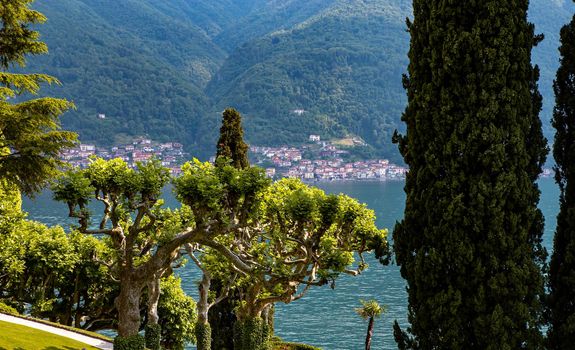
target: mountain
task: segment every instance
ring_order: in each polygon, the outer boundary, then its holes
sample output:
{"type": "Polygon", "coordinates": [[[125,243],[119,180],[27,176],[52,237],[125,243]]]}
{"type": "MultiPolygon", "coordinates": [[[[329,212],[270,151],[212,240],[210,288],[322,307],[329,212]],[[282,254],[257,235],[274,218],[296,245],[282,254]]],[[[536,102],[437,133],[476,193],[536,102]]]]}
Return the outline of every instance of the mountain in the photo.
{"type": "Polygon", "coordinates": [[[155,7],[155,1],[66,0],[36,2],[35,7],[48,17],[48,22],[41,27],[42,39],[46,41],[50,51],[48,55],[30,59],[29,70],[49,73],[59,78],[63,85],[44,91],[49,94],[69,98],[75,102],[77,110],[63,117],[64,126],[80,132],[81,139],[103,143],[112,143],[134,135],[150,134],[159,139],[177,139],[181,141],[195,139],[195,130],[210,102],[202,90],[226,57],[226,53],[213,43],[202,29],[183,19],[172,16],[155,7]],[[105,114],[107,119],[98,119],[97,114],[105,114]]]}
{"type": "Polygon", "coordinates": [[[352,5],[347,1],[341,1],[288,30],[279,30],[244,44],[232,53],[208,85],[206,91],[218,111],[228,105],[235,106],[245,114],[246,126],[246,135],[257,135],[257,143],[280,144],[305,141],[311,132],[330,137],[344,137],[350,134],[359,136],[382,153],[392,154],[396,147],[390,143],[393,130],[400,127],[398,122],[406,101],[402,87],[401,78],[407,64],[408,36],[404,29],[404,22],[409,10],[401,1],[375,1],[357,2],[352,5]]]}
{"type": "MultiPolygon", "coordinates": [[[[48,88],[42,93],[69,98],[77,104],[77,110],[66,114],[63,119],[64,126],[79,132],[82,140],[105,144],[121,142],[141,134],[160,140],[176,140],[185,144],[191,153],[205,158],[213,153],[222,109],[232,105],[243,113],[247,142],[257,145],[293,144],[305,141],[309,134],[320,134],[324,139],[354,136],[362,138],[370,146],[361,148],[366,155],[382,155],[399,161],[398,149],[390,142],[394,129],[403,129],[400,117],[406,102],[400,76],[406,72],[409,41],[404,19],[411,15],[411,3],[400,0],[103,0],[46,0],[34,2],[34,6],[49,18],[39,29],[50,50],[49,55],[30,58],[27,70],[48,73],[60,78],[63,85],[48,88]],[[98,114],[106,114],[106,119],[99,119],[98,114]]],[[[534,60],[541,68],[540,88],[544,96],[545,106],[542,115],[546,136],[551,139],[550,117],[553,103],[551,84],[558,64],[558,29],[569,20],[575,8],[570,1],[552,0],[531,0],[530,18],[547,38],[534,50],[534,60]]]]}

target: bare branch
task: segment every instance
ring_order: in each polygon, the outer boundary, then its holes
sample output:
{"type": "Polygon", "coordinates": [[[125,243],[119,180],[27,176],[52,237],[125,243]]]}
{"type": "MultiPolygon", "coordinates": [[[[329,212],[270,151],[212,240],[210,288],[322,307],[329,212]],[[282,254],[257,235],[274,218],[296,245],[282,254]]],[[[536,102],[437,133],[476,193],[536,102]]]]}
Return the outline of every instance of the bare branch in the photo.
{"type": "Polygon", "coordinates": [[[216,298],[210,305],[209,303],[208,309],[209,309],[219,303],[225,299],[229,296],[229,292],[234,282],[237,277],[237,274],[233,274],[227,282],[223,290],[218,298],[216,298]]]}
{"type": "Polygon", "coordinates": [[[362,273],[358,270],[353,270],[347,269],[343,271],[344,273],[354,276],[356,276],[362,273]]]}
{"type": "Polygon", "coordinates": [[[291,301],[294,301],[300,299],[307,294],[308,291],[312,285],[313,284],[307,283],[309,284],[306,284],[304,289],[303,290],[303,291],[298,294],[291,297],[291,301]]]}
{"type": "Polygon", "coordinates": [[[104,229],[106,225],[109,218],[111,204],[106,198],[99,195],[99,191],[96,191],[95,196],[95,198],[103,203],[104,203],[105,208],[104,209],[104,214],[101,220],[99,228],[104,229]]]}
{"type": "Polygon", "coordinates": [[[138,215],[135,222],[134,223],[133,227],[135,228],[135,232],[136,234],[147,231],[153,228],[153,224],[154,225],[157,218],[150,210],[149,206],[145,203],[141,203],[138,207],[138,215]],[[151,220],[145,226],[141,227],[139,227],[140,223],[144,216],[146,216],[151,220]]]}
{"type": "Polygon", "coordinates": [[[192,244],[189,243],[184,245],[185,248],[188,254],[192,260],[196,265],[207,277],[211,279],[211,275],[209,273],[204,267],[203,265],[195,255],[194,252],[195,249],[193,248],[192,244]]]}
{"type": "Polygon", "coordinates": [[[293,264],[306,263],[307,261],[307,259],[303,258],[302,259],[294,260],[284,260],[284,263],[289,265],[293,264]]]}
{"type": "Polygon", "coordinates": [[[196,242],[212,248],[224,255],[233,265],[244,273],[248,273],[252,272],[254,267],[249,265],[250,263],[255,266],[255,262],[247,262],[223,245],[208,239],[201,239],[196,242]]]}

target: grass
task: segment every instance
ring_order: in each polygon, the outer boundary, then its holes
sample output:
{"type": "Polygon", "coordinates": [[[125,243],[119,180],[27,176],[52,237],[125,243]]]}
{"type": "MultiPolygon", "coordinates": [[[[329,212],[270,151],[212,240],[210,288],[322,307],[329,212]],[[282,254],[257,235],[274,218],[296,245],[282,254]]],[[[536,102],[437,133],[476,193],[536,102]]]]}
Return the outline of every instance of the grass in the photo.
{"type": "Polygon", "coordinates": [[[88,345],[74,340],[31,328],[6,322],[0,321],[0,350],[79,350],[83,349],[90,350],[97,350],[97,348],[88,345]]]}
{"type": "Polygon", "coordinates": [[[271,341],[272,345],[272,350],[323,350],[320,348],[305,344],[292,342],[285,342],[280,338],[276,336],[274,336],[271,341]]]}
{"type": "MultiPolygon", "coordinates": [[[[58,323],[52,322],[46,320],[34,318],[12,313],[4,312],[6,314],[23,319],[32,321],[67,330],[102,340],[107,341],[113,342],[113,339],[104,335],[82,329],[64,325],[58,323]]],[[[0,313],[4,313],[1,310],[0,313]]]]}
{"type": "Polygon", "coordinates": [[[365,146],[365,142],[361,139],[357,137],[349,137],[347,138],[337,139],[332,141],[333,144],[339,146],[351,147],[360,146],[365,146]]]}

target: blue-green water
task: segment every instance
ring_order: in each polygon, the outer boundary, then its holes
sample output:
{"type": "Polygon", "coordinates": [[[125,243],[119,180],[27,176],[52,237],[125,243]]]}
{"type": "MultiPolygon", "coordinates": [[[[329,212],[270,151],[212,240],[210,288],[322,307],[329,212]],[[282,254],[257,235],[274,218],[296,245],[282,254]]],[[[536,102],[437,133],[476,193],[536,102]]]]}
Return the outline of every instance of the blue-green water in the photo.
{"type": "MultiPolygon", "coordinates": [[[[386,306],[387,312],[376,323],[372,349],[396,349],[392,333],[392,325],[395,319],[404,326],[406,322],[407,303],[404,282],[400,276],[397,266],[382,266],[372,259],[368,270],[358,277],[344,276],[338,280],[334,290],[327,287],[312,289],[307,296],[288,305],[278,304],[276,310],[276,334],[286,340],[309,343],[327,350],[354,350],[363,348],[367,324],[355,314],[354,307],[359,307],[359,299],[375,299],[386,306]]],[[[334,182],[317,185],[329,193],[344,193],[356,198],[365,203],[376,212],[378,225],[392,230],[396,221],[401,219],[403,214],[405,195],[403,191],[403,182],[334,182]]],[[[51,225],[58,224],[67,225],[65,205],[51,201],[49,193],[43,193],[34,201],[24,199],[24,209],[30,213],[29,218],[51,225]]],[[[555,217],[558,211],[558,189],[552,179],[541,179],[539,183],[542,192],[540,206],[546,219],[544,242],[550,253],[555,225],[555,217]]],[[[197,271],[189,263],[186,268],[179,271],[183,279],[186,293],[196,296],[195,282],[198,278],[197,271]]],[[[167,190],[165,203],[173,208],[177,203],[167,190]]]]}

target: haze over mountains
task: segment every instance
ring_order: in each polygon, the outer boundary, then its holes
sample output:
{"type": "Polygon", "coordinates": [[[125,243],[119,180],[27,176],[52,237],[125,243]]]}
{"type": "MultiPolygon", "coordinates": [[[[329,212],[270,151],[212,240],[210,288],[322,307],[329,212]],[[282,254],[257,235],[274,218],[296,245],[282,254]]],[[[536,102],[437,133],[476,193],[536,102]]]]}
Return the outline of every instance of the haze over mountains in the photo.
{"type": "MultiPolygon", "coordinates": [[[[72,99],[78,109],[63,116],[64,126],[79,132],[81,140],[107,144],[124,141],[134,136],[147,135],[158,140],[177,140],[187,145],[191,154],[206,157],[213,153],[222,110],[231,105],[243,113],[247,142],[257,145],[293,144],[305,141],[310,133],[327,137],[359,136],[370,145],[369,152],[396,160],[400,158],[390,139],[394,129],[404,129],[400,119],[406,100],[400,79],[408,64],[409,35],[405,29],[405,17],[410,16],[412,2],[403,0],[51,0],[36,2],[34,6],[48,17],[48,22],[40,28],[42,38],[49,45],[50,55],[31,58],[27,70],[49,73],[59,78],[64,86],[47,89],[43,93],[72,99]],[[99,119],[97,114],[106,114],[106,119],[99,119]],[[302,115],[293,110],[306,110],[302,115]]],[[[551,0],[531,0],[530,18],[547,39],[534,50],[534,61],[541,66],[540,87],[546,101],[542,116],[546,137],[553,138],[549,122],[553,103],[552,82],[558,62],[557,51],[559,28],[570,19],[575,8],[571,1],[551,0]]]]}

